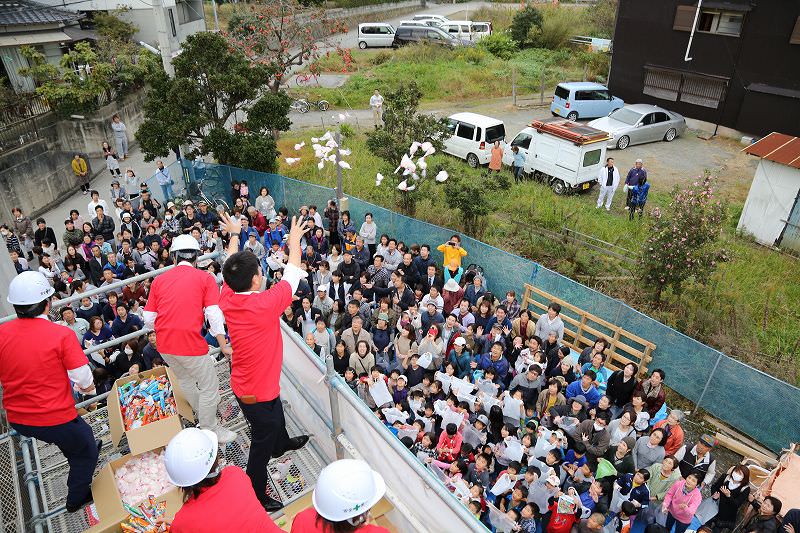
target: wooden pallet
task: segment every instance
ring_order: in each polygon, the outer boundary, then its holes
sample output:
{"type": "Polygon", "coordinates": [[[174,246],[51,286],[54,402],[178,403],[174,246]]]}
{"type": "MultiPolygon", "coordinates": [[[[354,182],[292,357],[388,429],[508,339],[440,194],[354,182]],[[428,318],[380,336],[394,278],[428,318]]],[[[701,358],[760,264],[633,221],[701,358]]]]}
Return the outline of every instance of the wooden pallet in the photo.
{"type": "Polygon", "coordinates": [[[597,339],[602,337],[609,341],[609,347],[604,351],[607,357],[605,365],[613,371],[623,368],[625,364],[632,362],[639,366],[639,376],[647,375],[647,367],[652,359],[652,353],[657,348],[655,344],[628,331],[619,326],[529,284],[525,284],[525,290],[521,304],[523,308],[534,311],[535,317],[541,312],[546,312],[550,302],[557,302],[562,306],[561,317],[564,324],[564,344],[578,352],[582,351],[585,347],[592,346],[597,339]]]}

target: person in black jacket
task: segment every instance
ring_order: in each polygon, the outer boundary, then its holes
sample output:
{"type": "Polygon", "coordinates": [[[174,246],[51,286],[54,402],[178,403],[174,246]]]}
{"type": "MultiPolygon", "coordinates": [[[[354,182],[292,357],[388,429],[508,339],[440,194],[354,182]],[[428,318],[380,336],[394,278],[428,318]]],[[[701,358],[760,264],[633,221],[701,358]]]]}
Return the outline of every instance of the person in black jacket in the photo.
{"type": "Polygon", "coordinates": [[[96,244],[91,246],[92,257],[87,260],[88,272],[84,272],[89,276],[93,285],[97,287],[103,282],[103,268],[108,261],[106,256],[102,254],[100,246],[96,244]]]}
{"type": "Polygon", "coordinates": [[[393,307],[400,308],[395,310],[398,314],[398,316],[402,314],[402,311],[406,311],[410,306],[416,302],[414,293],[410,287],[406,285],[403,279],[403,272],[398,269],[391,273],[391,278],[393,286],[394,287],[390,293],[390,297],[393,307]]]}
{"type": "Polygon", "coordinates": [[[58,246],[54,230],[46,225],[46,221],[42,218],[37,218],[37,228],[34,232],[34,246],[41,247],[43,239],[47,238],[53,244],[57,250],[58,246]]]}
{"type": "Polygon", "coordinates": [[[353,284],[358,280],[360,271],[359,265],[354,261],[350,250],[343,250],[343,262],[339,265],[338,269],[341,273],[343,282],[353,284]]]}
{"type": "Polygon", "coordinates": [[[712,528],[713,533],[718,533],[725,529],[733,529],[740,509],[747,501],[750,492],[749,481],[749,469],[741,465],[736,465],[729,469],[727,473],[721,475],[712,483],[710,491],[713,499],[718,500],[719,508],[717,515],[706,525],[712,528]]]}
{"type": "Polygon", "coordinates": [[[630,362],[625,365],[622,370],[614,371],[607,381],[607,385],[606,394],[611,401],[611,411],[614,419],[620,416],[625,405],[630,402],[632,394],[638,382],[636,378],[638,371],[638,366],[634,363],[630,362]]]}
{"type": "Polygon", "coordinates": [[[777,498],[773,496],[768,496],[759,501],[755,499],[754,494],[749,494],[748,499],[757,514],[750,519],[744,526],[743,533],[783,533],[778,516],[782,507],[782,502],[777,498]]]}

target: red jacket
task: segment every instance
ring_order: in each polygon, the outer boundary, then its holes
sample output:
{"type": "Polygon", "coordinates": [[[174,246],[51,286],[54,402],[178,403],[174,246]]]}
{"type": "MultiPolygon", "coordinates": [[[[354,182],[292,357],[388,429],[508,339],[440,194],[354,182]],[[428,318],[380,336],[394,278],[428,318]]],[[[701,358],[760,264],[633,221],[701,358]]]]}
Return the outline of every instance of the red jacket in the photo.
{"type": "Polygon", "coordinates": [[[257,211],[255,216],[253,216],[251,222],[251,226],[257,230],[260,237],[263,237],[264,233],[268,227],[268,223],[264,216],[259,212],[257,211]]]}

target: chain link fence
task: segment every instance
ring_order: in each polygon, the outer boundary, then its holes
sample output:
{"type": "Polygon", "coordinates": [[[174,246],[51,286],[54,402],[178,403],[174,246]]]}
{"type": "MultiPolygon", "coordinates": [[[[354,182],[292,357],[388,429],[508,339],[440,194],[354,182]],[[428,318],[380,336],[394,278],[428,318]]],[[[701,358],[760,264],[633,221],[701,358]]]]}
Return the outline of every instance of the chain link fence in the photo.
{"type": "MultiPolygon", "coordinates": [[[[526,282],[609,321],[657,345],[649,369],[662,368],[666,373],[668,386],[718,418],[777,452],[789,443],[800,440],[800,389],[740,362],[637,311],[624,303],[567,278],[536,263],[468,237],[462,237],[463,247],[470,253],[465,259],[465,265],[474,263],[484,268],[490,290],[502,296],[508,289],[521,293],[526,282]]],[[[336,197],[335,190],[281,176],[218,165],[203,164],[200,170],[187,165],[189,179],[200,180],[209,169],[231,179],[247,180],[250,189],[255,195],[261,186],[268,187],[278,206],[286,205],[291,214],[302,205],[316,204],[321,212],[329,200],[336,197]]],[[[350,196],[348,205],[353,222],[361,221],[366,212],[373,213],[379,233],[386,233],[408,243],[430,244],[436,257],[441,260],[441,254],[435,251],[437,245],[446,241],[455,231],[411,218],[350,196]]],[[[228,197],[231,188],[226,185],[218,193],[228,197]]]]}

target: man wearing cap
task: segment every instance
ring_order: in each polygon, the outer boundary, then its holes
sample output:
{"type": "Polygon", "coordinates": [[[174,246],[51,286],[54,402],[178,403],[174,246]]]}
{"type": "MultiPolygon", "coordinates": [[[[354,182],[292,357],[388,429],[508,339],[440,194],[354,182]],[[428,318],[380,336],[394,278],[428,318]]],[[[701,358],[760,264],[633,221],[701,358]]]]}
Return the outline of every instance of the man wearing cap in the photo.
{"type": "Polygon", "coordinates": [[[703,434],[690,450],[687,445],[683,445],[674,455],[679,462],[678,466],[683,478],[693,472],[697,474],[703,488],[714,481],[716,474],[716,461],[711,452],[716,443],[715,439],[707,434],[703,434]]]}
{"type": "Polygon", "coordinates": [[[333,300],[328,295],[329,286],[327,283],[321,284],[316,288],[316,295],[312,303],[312,307],[319,309],[323,318],[326,322],[332,310],[333,304],[333,300]]]}
{"type": "Polygon", "coordinates": [[[194,268],[201,249],[197,240],[189,235],[178,235],[172,242],[170,253],[177,266],[154,279],[144,311],[145,329],[156,329],[159,351],[176,376],[183,392],[197,415],[198,427],[216,432],[221,443],[231,442],[236,438],[236,434],[222,427],[216,417],[219,400],[219,381],[213,357],[208,355],[209,347],[200,332],[206,319],[209,324],[209,332],[217,339],[222,353],[230,358],[232,351],[226,340],[223,314],[218,305],[219,289],[212,274],[194,268]]]}
{"type": "MultiPolygon", "coordinates": [[[[217,228],[220,219],[217,213],[209,208],[208,204],[203,200],[198,201],[198,211],[195,215],[205,229],[213,231],[217,228]]],[[[264,225],[266,226],[266,221],[264,225]]]]}
{"type": "Polygon", "coordinates": [[[271,457],[278,457],[287,452],[304,446],[308,440],[307,436],[288,438],[280,395],[280,377],[283,353],[283,346],[279,315],[289,306],[301,280],[308,274],[300,268],[301,260],[300,240],[307,229],[306,223],[294,221],[288,238],[289,257],[281,280],[268,290],[261,291],[263,276],[259,262],[250,254],[238,251],[239,222],[223,213],[222,221],[231,238],[228,248],[229,257],[223,267],[224,284],[219,302],[226,315],[234,354],[231,360],[231,386],[244,416],[250,424],[252,435],[247,471],[259,500],[268,512],[282,508],[282,503],[268,496],[266,490],[268,474],[267,465],[271,457]]]}
{"type": "Polygon", "coordinates": [[[342,281],[351,285],[352,285],[358,281],[360,270],[359,266],[353,259],[351,250],[345,250],[343,253],[343,260],[338,269],[342,274],[342,281]]]}
{"type": "Polygon", "coordinates": [[[647,178],[647,171],[643,167],[643,163],[642,159],[637,159],[634,166],[628,171],[624,185],[627,192],[625,210],[629,209],[631,206],[631,201],[633,189],[634,186],[638,186],[642,177],[645,181],[647,178]]]}
{"type": "Polygon", "coordinates": [[[157,163],[157,168],[155,174],[158,183],[162,190],[162,194],[166,202],[175,198],[175,194],[172,189],[173,182],[168,169],[164,166],[163,161],[159,160],[157,163]]]}
{"type": "Polygon", "coordinates": [[[0,325],[0,381],[3,387],[3,403],[9,423],[19,434],[56,445],[62,451],[70,467],[67,483],[66,507],[68,512],[74,512],[92,500],[90,488],[93,473],[97,463],[99,447],[91,428],[77,413],[73,396],[73,382],[75,390],[83,394],[95,394],[95,389],[91,369],[72,329],[49,322],[50,300],[55,291],[40,272],[22,272],[9,283],[7,300],[15,309],[18,319],[0,325]]]}

